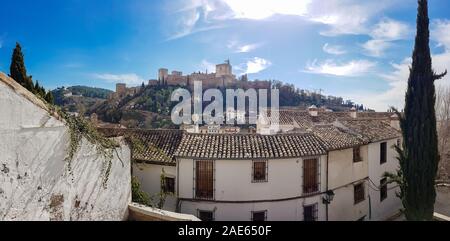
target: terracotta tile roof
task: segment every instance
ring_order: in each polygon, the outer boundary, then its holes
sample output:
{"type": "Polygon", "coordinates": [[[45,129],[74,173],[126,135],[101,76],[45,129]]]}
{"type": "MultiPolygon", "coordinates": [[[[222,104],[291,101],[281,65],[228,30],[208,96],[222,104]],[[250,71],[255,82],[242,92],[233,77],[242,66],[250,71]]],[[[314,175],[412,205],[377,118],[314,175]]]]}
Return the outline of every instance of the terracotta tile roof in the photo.
{"type": "Polygon", "coordinates": [[[146,147],[141,150],[138,149],[133,151],[133,158],[134,160],[150,162],[156,162],[173,163],[174,159],[174,154],[178,147],[182,139],[183,133],[182,131],[174,130],[147,130],[143,131],[136,131],[134,137],[142,143],[146,147]]]}
{"type": "Polygon", "coordinates": [[[179,145],[183,135],[183,131],[179,130],[149,130],[127,129],[117,129],[99,128],[99,131],[103,133],[108,137],[125,136],[128,140],[132,142],[132,159],[137,161],[149,163],[169,164],[170,165],[174,164],[174,154],[179,145]],[[133,147],[133,143],[137,145],[133,147]]]}
{"type": "Polygon", "coordinates": [[[312,127],[317,124],[330,124],[334,122],[340,118],[347,118],[350,116],[349,112],[318,112],[318,116],[311,116],[308,111],[300,110],[280,110],[280,120],[281,124],[287,124],[293,125],[306,130],[312,127]]]}
{"type": "Polygon", "coordinates": [[[391,112],[358,112],[357,115],[358,118],[388,118],[393,115],[395,114],[391,112]]]}
{"type": "Polygon", "coordinates": [[[399,138],[401,135],[400,131],[390,126],[390,123],[388,119],[380,119],[370,118],[366,119],[360,118],[355,119],[344,119],[338,120],[341,124],[350,130],[359,134],[367,138],[371,142],[375,142],[397,138],[399,138]]]}
{"type": "Polygon", "coordinates": [[[267,135],[268,136],[254,134],[220,135],[185,134],[175,155],[180,157],[197,158],[231,159],[262,158],[287,158],[322,155],[326,153],[325,144],[317,136],[306,133],[297,133],[295,134],[267,135]]]}
{"type": "Polygon", "coordinates": [[[352,133],[342,128],[337,127],[333,125],[317,125],[312,128],[312,132],[324,141],[326,145],[327,150],[336,150],[349,148],[358,146],[363,145],[368,143],[368,139],[361,135],[354,133],[352,133]]]}

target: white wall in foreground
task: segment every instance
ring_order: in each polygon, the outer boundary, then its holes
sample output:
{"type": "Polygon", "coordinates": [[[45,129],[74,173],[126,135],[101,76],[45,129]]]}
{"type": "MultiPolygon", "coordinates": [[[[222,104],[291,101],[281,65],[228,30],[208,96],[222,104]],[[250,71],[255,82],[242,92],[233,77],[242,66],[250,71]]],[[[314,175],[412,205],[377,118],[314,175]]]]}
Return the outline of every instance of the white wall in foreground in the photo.
{"type": "Polygon", "coordinates": [[[0,220],[122,220],[127,218],[128,206],[131,200],[130,173],[130,149],[124,145],[117,151],[122,160],[116,157],[113,159],[109,178],[105,188],[103,184],[108,163],[102,156],[97,155],[95,147],[84,140],[72,163],[71,173],[67,165],[66,157],[69,144],[69,132],[63,123],[52,117],[43,109],[17,92],[24,93],[23,89],[10,87],[4,75],[0,75],[0,147],[0,220]]]}

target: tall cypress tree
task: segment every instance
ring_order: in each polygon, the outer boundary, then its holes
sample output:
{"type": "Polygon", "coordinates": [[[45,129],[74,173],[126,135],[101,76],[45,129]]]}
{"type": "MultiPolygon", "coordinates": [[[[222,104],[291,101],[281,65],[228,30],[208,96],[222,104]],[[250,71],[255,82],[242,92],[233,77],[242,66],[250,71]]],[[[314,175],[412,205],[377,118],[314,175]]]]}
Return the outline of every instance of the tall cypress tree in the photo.
{"type": "Polygon", "coordinates": [[[406,93],[404,114],[401,118],[401,124],[403,139],[403,149],[398,148],[401,169],[399,172],[402,184],[401,187],[401,194],[403,205],[405,209],[405,215],[408,220],[431,220],[433,217],[435,198],[436,200],[435,180],[439,161],[437,132],[436,127],[435,100],[435,90],[434,81],[446,76],[447,72],[439,75],[435,74],[432,68],[432,62],[429,45],[429,28],[428,5],[427,0],[418,0],[417,32],[408,82],[408,88],[406,93]]]}
{"type": "Polygon", "coordinates": [[[26,66],[25,68],[24,58],[21,47],[19,43],[16,43],[16,46],[13,52],[10,68],[10,77],[27,89],[31,91],[33,91],[34,86],[33,85],[32,79],[28,76],[27,75],[26,66]]]}

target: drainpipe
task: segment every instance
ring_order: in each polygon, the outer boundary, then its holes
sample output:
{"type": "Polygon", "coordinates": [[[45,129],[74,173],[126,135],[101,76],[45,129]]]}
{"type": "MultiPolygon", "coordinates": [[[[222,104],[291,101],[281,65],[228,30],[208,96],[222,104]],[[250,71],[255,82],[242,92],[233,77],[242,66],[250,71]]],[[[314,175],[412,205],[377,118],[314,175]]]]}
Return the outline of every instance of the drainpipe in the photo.
{"type": "Polygon", "coordinates": [[[179,197],[179,160],[180,159],[176,158],[176,174],[177,172],[176,179],[176,186],[177,184],[176,193],[176,201],[177,199],[176,204],[177,202],[176,207],[176,212],[180,213],[181,211],[181,205],[179,197]]]}
{"type": "MultiPolygon", "coordinates": [[[[329,174],[329,151],[327,151],[326,164],[326,191],[328,191],[329,185],[329,176],[328,178],[329,174]]],[[[329,203],[327,201],[326,206],[326,220],[327,222],[329,218],[328,209],[329,203]]]]}

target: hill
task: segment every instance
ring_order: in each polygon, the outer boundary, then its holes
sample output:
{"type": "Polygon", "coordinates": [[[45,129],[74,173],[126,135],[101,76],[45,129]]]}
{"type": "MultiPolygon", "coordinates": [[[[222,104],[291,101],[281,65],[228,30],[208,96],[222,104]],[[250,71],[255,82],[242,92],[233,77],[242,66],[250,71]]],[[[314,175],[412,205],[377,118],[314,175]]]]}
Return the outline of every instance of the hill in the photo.
{"type": "Polygon", "coordinates": [[[178,87],[172,86],[147,86],[134,95],[129,95],[121,99],[109,99],[98,105],[95,105],[87,111],[87,114],[97,113],[99,119],[105,122],[115,123],[119,123],[130,128],[175,128],[170,120],[170,114],[172,109],[177,103],[170,101],[171,94],[178,87]]]}
{"type": "MultiPolygon", "coordinates": [[[[87,114],[97,113],[99,119],[105,122],[115,123],[119,123],[130,128],[174,128],[170,118],[171,110],[178,103],[170,101],[171,94],[179,86],[147,86],[134,95],[129,95],[121,99],[109,99],[100,104],[93,105],[88,109],[87,114]]],[[[306,108],[312,105],[320,107],[326,107],[335,111],[344,111],[356,106],[360,110],[365,108],[361,105],[357,105],[349,100],[344,101],[342,97],[329,96],[325,96],[319,93],[309,91],[295,88],[293,85],[285,84],[279,81],[272,81],[272,85],[280,90],[280,107],[287,107],[306,108]]],[[[210,103],[204,103],[205,106],[210,103]]],[[[224,92],[223,96],[226,96],[224,92]]]]}
{"type": "Polygon", "coordinates": [[[105,89],[100,88],[96,88],[84,86],[73,86],[68,88],[62,87],[51,91],[53,95],[55,104],[71,112],[84,112],[90,109],[96,105],[103,103],[113,91],[105,89]]]}

